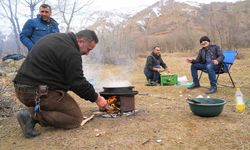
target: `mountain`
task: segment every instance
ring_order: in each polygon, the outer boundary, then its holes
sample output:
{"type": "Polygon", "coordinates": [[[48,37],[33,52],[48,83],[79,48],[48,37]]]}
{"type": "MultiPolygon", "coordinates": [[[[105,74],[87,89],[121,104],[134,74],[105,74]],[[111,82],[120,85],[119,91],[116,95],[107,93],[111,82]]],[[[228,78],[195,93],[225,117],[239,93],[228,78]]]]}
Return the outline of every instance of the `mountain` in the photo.
{"type": "Polygon", "coordinates": [[[124,21],[125,21],[129,18],[130,14],[131,13],[127,13],[125,14],[121,12],[117,11],[113,12],[107,11],[95,11],[95,12],[91,14],[91,16],[93,24],[87,28],[94,29],[98,32],[107,31],[112,31],[115,27],[116,26],[120,24],[124,21]]]}
{"type": "MultiPolygon", "coordinates": [[[[154,4],[133,15],[121,15],[120,23],[116,24],[108,19],[101,18],[91,27],[98,32],[100,39],[99,49],[104,53],[102,57],[110,61],[115,59],[110,59],[110,57],[117,56],[117,60],[126,59],[127,57],[132,58],[139,54],[151,49],[153,46],[157,45],[161,46],[163,51],[173,52],[178,51],[194,50],[200,48],[198,41],[200,36],[207,35],[211,38],[212,42],[218,44],[224,49],[244,47],[250,47],[250,36],[250,8],[250,0],[240,1],[235,3],[215,2],[208,4],[195,3],[190,1],[184,3],[172,0],[162,0],[154,4]],[[105,30],[99,30],[101,29],[107,29],[105,30]]],[[[116,18],[112,16],[117,14],[116,12],[111,15],[107,13],[106,17],[116,18]]]]}

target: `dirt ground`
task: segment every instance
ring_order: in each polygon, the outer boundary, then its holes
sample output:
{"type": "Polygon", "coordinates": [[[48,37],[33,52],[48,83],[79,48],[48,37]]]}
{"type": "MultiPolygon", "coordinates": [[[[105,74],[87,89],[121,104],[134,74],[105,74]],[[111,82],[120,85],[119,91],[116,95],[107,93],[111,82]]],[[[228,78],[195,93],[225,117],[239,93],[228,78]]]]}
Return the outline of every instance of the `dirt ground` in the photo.
{"type": "MultiPolygon", "coordinates": [[[[132,65],[127,66],[119,65],[97,65],[100,67],[99,74],[103,79],[109,78],[110,74],[117,74],[125,71],[127,72],[119,76],[125,80],[130,81],[135,88],[133,89],[139,92],[135,97],[135,106],[138,111],[134,116],[125,117],[109,118],[96,117],[80,128],[69,130],[46,128],[36,125],[36,129],[42,132],[40,136],[30,139],[25,139],[14,115],[0,118],[0,150],[17,149],[70,149],[87,150],[91,149],[110,150],[131,149],[135,150],[142,149],[172,149],[215,150],[250,149],[250,108],[248,108],[242,113],[235,112],[234,101],[234,97],[235,89],[230,87],[218,86],[218,92],[214,94],[210,95],[210,97],[225,99],[227,102],[222,113],[218,116],[209,118],[196,116],[191,113],[189,106],[186,102],[186,98],[191,97],[196,97],[205,93],[209,86],[207,75],[203,75],[201,82],[202,87],[194,90],[187,90],[186,87],[178,86],[157,86],[153,87],[145,86],[146,81],[142,71],[144,66],[146,54],[140,56],[136,62],[132,65]]],[[[232,68],[231,73],[236,85],[240,87],[246,99],[250,99],[250,76],[249,78],[250,68],[249,61],[250,54],[249,50],[240,50],[240,59],[236,60],[232,68]]],[[[185,58],[196,56],[192,53],[176,53],[174,54],[163,54],[164,59],[171,70],[171,72],[182,76],[186,75],[190,81],[190,65],[186,63],[185,58]]],[[[83,114],[87,117],[91,116],[93,110],[97,109],[95,104],[82,100],[73,94],[80,106],[83,114]]],[[[219,78],[219,83],[231,85],[228,76],[225,74],[219,78]]],[[[13,94],[6,95],[14,101],[17,107],[22,107],[13,94]]],[[[98,79],[95,84],[98,85],[98,79]]]]}

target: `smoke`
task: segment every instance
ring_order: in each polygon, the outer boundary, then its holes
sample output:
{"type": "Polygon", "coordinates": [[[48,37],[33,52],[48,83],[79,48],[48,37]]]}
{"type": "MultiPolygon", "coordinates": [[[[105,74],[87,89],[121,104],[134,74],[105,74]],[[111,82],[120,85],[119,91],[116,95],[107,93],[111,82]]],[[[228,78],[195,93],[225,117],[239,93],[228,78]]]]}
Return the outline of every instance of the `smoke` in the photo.
{"type": "Polygon", "coordinates": [[[123,80],[108,79],[103,82],[103,87],[125,87],[132,86],[132,85],[129,81],[123,80]]]}
{"type": "Polygon", "coordinates": [[[95,90],[99,92],[102,91],[103,91],[103,87],[125,87],[132,86],[131,82],[129,80],[130,75],[132,74],[134,69],[135,65],[130,63],[129,65],[124,65],[106,64],[98,62],[94,63],[90,61],[89,62],[89,57],[83,56],[83,67],[84,75],[89,82],[94,86],[95,90]]]}

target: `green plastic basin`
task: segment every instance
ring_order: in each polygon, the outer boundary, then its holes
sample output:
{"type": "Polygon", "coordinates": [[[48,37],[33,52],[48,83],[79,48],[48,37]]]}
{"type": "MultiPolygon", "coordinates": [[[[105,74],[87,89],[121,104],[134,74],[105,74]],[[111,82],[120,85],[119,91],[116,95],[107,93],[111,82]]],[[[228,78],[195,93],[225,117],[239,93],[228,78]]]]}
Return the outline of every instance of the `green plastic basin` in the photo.
{"type": "Polygon", "coordinates": [[[221,99],[211,98],[194,98],[190,99],[187,99],[187,103],[189,104],[190,108],[193,113],[194,114],[203,117],[211,117],[218,116],[223,110],[223,108],[226,103],[226,101],[221,99]]]}

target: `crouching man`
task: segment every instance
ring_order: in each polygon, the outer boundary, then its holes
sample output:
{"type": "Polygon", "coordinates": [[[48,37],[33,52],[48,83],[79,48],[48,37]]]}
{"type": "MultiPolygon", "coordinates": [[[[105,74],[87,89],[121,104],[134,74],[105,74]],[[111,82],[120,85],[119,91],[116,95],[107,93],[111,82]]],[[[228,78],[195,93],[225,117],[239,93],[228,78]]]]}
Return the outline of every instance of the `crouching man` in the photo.
{"type": "Polygon", "coordinates": [[[17,97],[22,103],[28,107],[28,109],[17,112],[17,119],[26,138],[34,137],[41,134],[34,128],[37,122],[42,126],[51,126],[57,128],[69,129],[79,127],[83,119],[81,111],[77,103],[66,91],[72,91],[82,98],[91,102],[95,102],[100,109],[105,109],[107,103],[105,99],[96,93],[92,85],[88,82],[84,76],[82,68],[82,62],[81,55],[86,55],[95,47],[98,42],[98,38],[94,31],[88,30],[83,30],[75,34],[73,33],[54,33],[45,37],[35,44],[20,68],[14,80],[14,86],[17,97]]]}
{"type": "Polygon", "coordinates": [[[167,66],[163,60],[161,56],[161,48],[159,46],[155,46],[152,51],[152,52],[147,58],[144,69],[144,75],[145,75],[148,82],[147,86],[157,86],[155,85],[160,84],[160,73],[164,72],[168,73],[170,72],[167,68],[167,66]]]}

